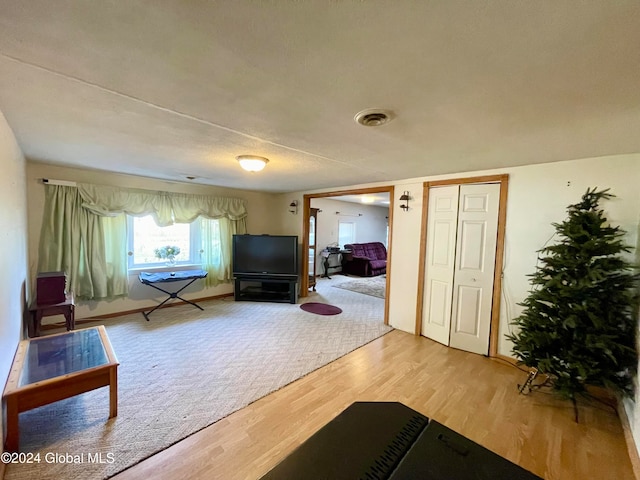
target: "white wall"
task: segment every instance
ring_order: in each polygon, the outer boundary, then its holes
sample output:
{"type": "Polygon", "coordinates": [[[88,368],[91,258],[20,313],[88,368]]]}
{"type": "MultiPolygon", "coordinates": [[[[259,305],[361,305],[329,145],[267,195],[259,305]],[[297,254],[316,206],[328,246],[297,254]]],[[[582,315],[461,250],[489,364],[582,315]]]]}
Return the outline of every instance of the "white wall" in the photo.
{"type": "MultiPolygon", "coordinates": [[[[626,412],[632,432],[636,446],[640,454],[640,409],[637,405],[640,400],[640,389],[638,389],[638,382],[636,379],[636,389],[634,398],[623,398],[623,406],[626,412]]],[[[635,265],[640,266],[640,220],[638,221],[635,256],[635,265]]],[[[638,312],[638,326],[640,327],[640,309],[638,312]]],[[[640,330],[637,333],[637,337],[640,341],[640,330]]],[[[639,359],[638,371],[640,372],[640,357],[639,359]]],[[[640,295],[640,284],[638,290],[640,295]]]]}
{"type": "MultiPolygon", "coordinates": [[[[395,203],[393,215],[389,303],[389,322],[394,327],[411,333],[415,332],[422,204],[423,182],[482,175],[509,174],[503,279],[498,352],[511,357],[511,344],[504,336],[511,330],[510,322],[523,310],[517,304],[526,298],[529,287],[528,275],[536,271],[537,251],[550,241],[555,231],[551,223],[566,219],[566,207],[578,201],[588,187],[610,188],[616,198],[604,202],[601,206],[611,223],[619,226],[627,232],[625,240],[628,245],[640,249],[640,153],[574,160],[546,164],[410,179],[396,182],[354,185],[303,193],[314,193],[370,187],[393,184],[397,192],[408,190],[411,195],[410,210],[404,213],[399,207],[400,202],[395,203]]],[[[636,445],[640,447],[640,408],[636,407],[640,399],[640,390],[636,390],[635,399],[625,399],[624,403],[636,445]]],[[[640,261],[640,252],[636,251],[629,259],[640,261]]],[[[295,226],[290,220],[286,227],[292,230],[295,226]]]]}
{"type": "Polygon", "coordinates": [[[509,199],[507,205],[507,227],[505,245],[504,285],[503,292],[506,298],[501,318],[501,342],[499,348],[500,353],[510,354],[511,346],[503,334],[509,330],[508,319],[519,315],[523,309],[515,304],[525,298],[529,289],[528,279],[523,275],[534,272],[537,260],[536,251],[544,246],[555,231],[551,223],[566,219],[566,206],[577,202],[588,187],[610,188],[616,198],[603,202],[601,206],[611,223],[619,226],[627,232],[626,244],[636,247],[640,214],[640,154],[572,161],[536,166],[523,167],[507,171],[510,175],[509,199]]]}
{"type": "MultiPolygon", "coordinates": [[[[27,224],[25,161],[13,133],[0,111],[0,163],[2,170],[0,177],[0,223],[2,227],[0,235],[3,258],[0,279],[0,386],[3,390],[23,328],[23,320],[26,309],[26,298],[28,294],[27,267],[27,250],[26,246],[27,224]]],[[[0,414],[0,432],[2,432],[2,418],[0,414]]]]}
{"type": "MultiPolygon", "coordinates": [[[[248,212],[247,227],[250,234],[277,234],[281,232],[277,216],[273,213],[276,206],[276,195],[203,185],[165,181],[135,176],[56,166],[28,161],[27,166],[28,214],[28,229],[29,237],[28,248],[30,261],[29,268],[29,276],[32,287],[37,273],[38,250],[44,203],[44,186],[41,181],[42,178],[157,190],[175,192],[226,196],[246,199],[248,212]]],[[[76,310],[76,317],[80,319],[92,316],[109,314],[153,306],[167,297],[153,289],[140,283],[136,273],[129,277],[130,292],[128,297],[109,301],[77,301],[76,310]]],[[[186,299],[194,299],[231,293],[234,289],[232,284],[223,284],[216,287],[204,288],[201,282],[196,282],[183,292],[186,299]]],[[[46,317],[42,323],[49,323],[59,320],[54,317],[46,317]]]]}
{"type": "MultiPolygon", "coordinates": [[[[529,287],[527,275],[534,272],[537,258],[536,251],[546,243],[555,231],[550,223],[565,219],[567,206],[578,201],[588,187],[610,188],[616,198],[602,205],[611,222],[620,226],[627,231],[627,244],[636,246],[640,219],[640,153],[577,160],[536,165],[409,179],[395,182],[354,185],[303,193],[315,193],[363,188],[394,184],[396,193],[408,190],[411,197],[410,208],[406,213],[399,208],[400,202],[395,202],[392,227],[390,308],[389,315],[390,324],[396,328],[413,333],[415,329],[421,224],[423,182],[483,175],[510,174],[507,207],[503,292],[498,353],[511,356],[511,346],[504,336],[510,329],[509,322],[522,311],[517,304],[525,298],[529,287]]],[[[282,222],[289,232],[302,233],[301,214],[282,222]]],[[[289,194],[288,198],[302,198],[302,193],[289,194]]]]}
{"type": "Polygon", "coordinates": [[[401,183],[401,187],[395,187],[396,195],[396,201],[394,205],[393,220],[391,236],[390,260],[388,264],[391,283],[389,290],[389,324],[394,327],[411,333],[415,332],[415,322],[417,303],[417,283],[419,263],[422,210],[422,182],[413,182],[401,183]],[[402,202],[397,201],[403,191],[409,191],[410,198],[408,211],[404,211],[399,206],[402,202]]]}

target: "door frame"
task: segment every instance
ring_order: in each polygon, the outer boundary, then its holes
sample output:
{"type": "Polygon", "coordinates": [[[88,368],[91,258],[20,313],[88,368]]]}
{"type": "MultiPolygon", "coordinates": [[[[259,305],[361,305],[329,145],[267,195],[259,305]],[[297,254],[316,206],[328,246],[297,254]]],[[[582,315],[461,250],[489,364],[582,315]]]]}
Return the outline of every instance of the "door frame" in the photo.
{"type": "Polygon", "coordinates": [[[430,188],[448,185],[459,185],[477,183],[499,183],[500,187],[495,265],[493,285],[492,303],[489,342],[489,357],[503,357],[498,352],[502,274],[504,255],[504,243],[506,227],[506,209],[509,175],[504,173],[499,175],[493,175],[459,178],[427,182],[423,182],[423,199],[419,261],[418,284],[415,335],[420,337],[421,333],[424,304],[423,298],[425,285],[425,270],[428,216],[428,205],[430,188]]]}
{"type": "MultiPolygon", "coordinates": [[[[309,246],[309,223],[311,199],[318,198],[327,198],[348,195],[356,195],[378,193],[389,193],[389,213],[388,217],[389,233],[387,252],[386,283],[386,290],[384,310],[384,324],[388,326],[389,320],[389,296],[391,277],[391,257],[393,229],[394,193],[395,189],[393,185],[385,186],[354,189],[308,194],[303,194],[303,216],[302,220],[303,224],[302,245],[303,252],[308,252],[309,246]]],[[[299,296],[304,297],[308,296],[308,261],[302,262],[301,283],[299,296]]]]}
{"type": "MultiPolygon", "coordinates": [[[[316,279],[317,263],[316,265],[317,257],[317,220],[320,209],[316,208],[309,208],[309,221],[312,216],[315,218],[314,227],[314,240],[313,249],[314,253],[313,262],[313,272],[309,271],[307,277],[307,290],[313,284],[313,291],[316,291],[316,279]],[[310,282],[310,279],[313,279],[313,282],[310,282]],[[313,215],[311,214],[313,211],[313,215]]],[[[308,243],[306,256],[307,262],[309,262],[309,258],[308,254],[312,247],[308,243]]],[[[309,238],[310,230],[310,224],[309,227],[309,234],[307,235],[307,239],[309,238]]]]}

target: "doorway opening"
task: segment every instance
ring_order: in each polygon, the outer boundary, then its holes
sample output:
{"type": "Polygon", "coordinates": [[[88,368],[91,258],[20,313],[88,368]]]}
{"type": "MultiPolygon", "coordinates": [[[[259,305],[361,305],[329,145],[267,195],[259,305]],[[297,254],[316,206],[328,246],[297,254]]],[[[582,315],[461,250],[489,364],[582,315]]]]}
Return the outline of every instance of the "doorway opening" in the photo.
{"type": "MultiPolygon", "coordinates": [[[[317,250],[326,246],[318,244],[317,233],[311,231],[311,223],[317,226],[316,220],[312,220],[312,199],[339,199],[335,197],[342,197],[356,195],[373,195],[387,192],[389,200],[387,223],[385,227],[384,235],[386,241],[387,259],[385,283],[385,289],[388,293],[391,279],[390,270],[390,265],[392,242],[391,234],[392,230],[394,195],[394,186],[382,186],[366,188],[309,194],[305,194],[303,198],[303,227],[302,244],[303,252],[316,255],[320,252],[317,250]]],[[[312,271],[314,263],[310,260],[302,263],[300,297],[308,296],[311,276],[319,273],[312,271]]],[[[348,232],[355,235],[352,226],[347,225],[348,218],[343,220],[342,232],[345,239],[348,232]]],[[[388,324],[388,318],[389,306],[388,295],[385,295],[384,310],[384,323],[388,324]]],[[[340,249],[338,235],[338,224],[335,232],[335,248],[340,249]]],[[[333,212],[334,215],[339,216],[341,212],[333,212]]]]}

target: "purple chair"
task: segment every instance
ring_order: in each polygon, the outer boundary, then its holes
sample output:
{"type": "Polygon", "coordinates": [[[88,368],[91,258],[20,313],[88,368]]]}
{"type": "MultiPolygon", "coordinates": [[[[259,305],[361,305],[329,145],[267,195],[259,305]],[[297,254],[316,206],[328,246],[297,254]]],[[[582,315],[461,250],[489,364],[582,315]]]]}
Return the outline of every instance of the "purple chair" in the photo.
{"type": "Polygon", "coordinates": [[[387,253],[385,246],[380,242],[370,242],[364,243],[344,244],[344,250],[350,250],[350,253],[342,253],[342,273],[365,277],[381,275],[386,273],[387,253]]]}

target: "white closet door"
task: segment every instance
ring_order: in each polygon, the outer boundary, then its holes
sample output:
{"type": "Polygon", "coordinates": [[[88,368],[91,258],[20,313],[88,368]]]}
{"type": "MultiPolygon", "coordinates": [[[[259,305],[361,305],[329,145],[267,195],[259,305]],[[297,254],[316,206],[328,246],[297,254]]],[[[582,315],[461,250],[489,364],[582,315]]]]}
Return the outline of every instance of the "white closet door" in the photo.
{"type": "Polygon", "coordinates": [[[461,185],[458,217],[456,255],[453,290],[452,321],[450,339],[450,346],[471,352],[488,355],[489,342],[497,234],[498,213],[500,184],[461,185]]]}
{"type": "Polygon", "coordinates": [[[427,249],[425,261],[425,290],[423,301],[422,335],[449,346],[455,261],[456,237],[458,210],[459,185],[430,188],[428,204],[427,249]]]}

